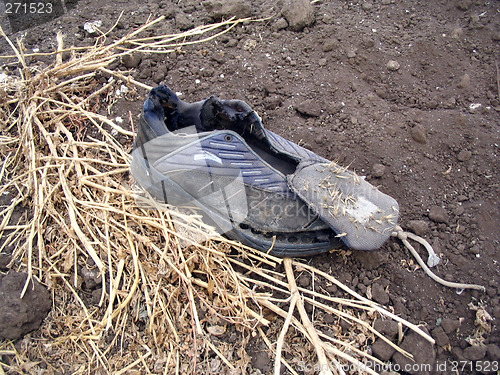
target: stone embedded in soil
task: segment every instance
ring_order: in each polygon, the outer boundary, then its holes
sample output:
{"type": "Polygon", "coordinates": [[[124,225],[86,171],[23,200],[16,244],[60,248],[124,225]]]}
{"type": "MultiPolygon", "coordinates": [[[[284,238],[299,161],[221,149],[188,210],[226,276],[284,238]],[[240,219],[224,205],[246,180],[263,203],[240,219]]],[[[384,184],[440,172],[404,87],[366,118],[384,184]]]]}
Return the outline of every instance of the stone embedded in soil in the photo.
{"type": "Polygon", "coordinates": [[[456,331],[460,325],[460,320],[456,319],[444,318],[441,322],[441,327],[443,328],[444,332],[448,334],[452,333],[456,331]]]}
{"type": "Polygon", "coordinates": [[[244,18],[252,16],[252,7],[250,1],[240,0],[207,0],[202,3],[207,10],[210,17],[215,20],[219,21],[223,19],[227,19],[233,17],[240,18],[244,18]]]}
{"type": "Polygon", "coordinates": [[[384,165],[380,164],[377,163],[372,166],[372,171],[371,176],[375,177],[376,178],[380,178],[384,175],[386,167],[384,165]]]}
{"type": "Polygon", "coordinates": [[[274,30],[279,31],[287,28],[288,27],[288,23],[285,18],[280,18],[275,22],[274,26],[274,30]]]}
{"type": "MultiPolygon", "coordinates": [[[[416,363],[420,364],[418,369],[415,366],[415,370],[420,370],[422,371],[409,371],[408,374],[428,375],[431,371],[425,371],[425,367],[421,364],[429,364],[432,368],[436,360],[436,353],[433,345],[417,333],[411,331],[407,333],[400,346],[404,350],[410,353],[414,356],[413,360],[408,358],[401,353],[397,352],[392,357],[393,362],[401,368],[413,369],[412,364],[416,363]]],[[[428,333],[427,329],[424,327],[420,327],[424,332],[428,333]]]]}
{"type": "Polygon", "coordinates": [[[390,360],[394,353],[395,353],[396,349],[390,345],[380,338],[379,338],[372,344],[371,348],[372,350],[372,354],[377,358],[383,361],[386,361],[390,360]]]}
{"type": "Polygon", "coordinates": [[[295,107],[298,112],[303,115],[311,117],[318,117],[320,116],[322,112],[320,104],[317,101],[313,100],[306,100],[298,103],[295,107]]]}
{"type": "Polygon", "coordinates": [[[393,320],[387,319],[377,319],[374,324],[374,329],[385,336],[389,339],[391,340],[395,338],[398,333],[399,328],[397,322],[393,320]]]}
{"type": "Polygon", "coordinates": [[[313,5],[311,4],[309,0],[285,0],[279,3],[282,4],[281,13],[288,23],[289,27],[292,31],[302,31],[306,27],[312,25],[315,21],[315,14],[313,5]]]}
{"type": "Polygon", "coordinates": [[[500,348],[498,345],[494,344],[490,344],[488,345],[487,346],[487,358],[491,360],[496,361],[500,360],[500,348]]]}
{"type": "Polygon", "coordinates": [[[0,271],[6,271],[9,264],[11,260],[11,255],[4,253],[0,253],[0,271]]]}
{"type": "Polygon", "coordinates": [[[429,230],[429,224],[427,221],[421,220],[412,220],[408,222],[407,227],[414,233],[420,236],[424,236],[429,230]]]}
{"type": "Polygon", "coordinates": [[[449,221],[449,217],[447,212],[443,207],[439,206],[432,206],[429,212],[429,218],[434,221],[438,223],[446,223],[446,225],[449,221]]]}
{"type": "Polygon", "coordinates": [[[463,354],[464,358],[468,360],[476,360],[474,361],[480,360],[484,358],[486,354],[486,347],[481,346],[477,345],[473,345],[464,349],[463,354]]]}
{"type": "Polygon", "coordinates": [[[372,286],[372,296],[373,300],[382,305],[386,305],[389,303],[390,299],[389,294],[386,292],[384,287],[378,283],[374,283],[372,286]]]}
{"type": "Polygon", "coordinates": [[[51,308],[51,296],[47,289],[33,278],[21,300],[20,296],[28,276],[26,273],[10,271],[7,275],[0,274],[0,300],[2,304],[0,311],[0,338],[15,340],[40,327],[43,320],[47,315],[51,308]]]}
{"type": "Polygon", "coordinates": [[[442,327],[439,326],[432,330],[432,336],[435,340],[437,345],[441,347],[443,347],[449,344],[450,343],[449,338],[445,331],[444,331],[442,327]]]}
{"type": "Polygon", "coordinates": [[[421,144],[426,144],[427,142],[427,137],[425,128],[422,125],[418,124],[411,129],[411,135],[414,141],[421,144]]]}
{"type": "Polygon", "coordinates": [[[122,56],[122,62],[125,67],[129,69],[136,68],[138,67],[141,62],[142,58],[139,54],[129,54],[131,55],[126,55],[122,56]]]}
{"type": "Polygon", "coordinates": [[[400,66],[400,65],[397,61],[391,60],[386,64],[387,69],[391,71],[395,71],[399,70],[400,66]]]}
{"type": "Polygon", "coordinates": [[[181,12],[180,12],[176,14],[175,19],[175,23],[178,28],[182,31],[187,30],[193,27],[195,25],[194,24],[193,20],[189,19],[185,13],[181,12]]]}
{"type": "Polygon", "coordinates": [[[470,160],[470,159],[472,156],[472,152],[468,150],[461,150],[457,156],[457,159],[460,161],[464,162],[470,160]]]}
{"type": "Polygon", "coordinates": [[[471,81],[470,75],[466,73],[461,77],[461,79],[458,85],[461,88],[467,89],[470,85],[471,81]]]}
{"type": "Polygon", "coordinates": [[[85,266],[84,266],[80,268],[80,273],[82,277],[85,284],[85,289],[90,290],[94,289],[99,286],[101,285],[101,281],[100,272],[98,268],[96,267],[92,269],[90,269],[85,266]]]}

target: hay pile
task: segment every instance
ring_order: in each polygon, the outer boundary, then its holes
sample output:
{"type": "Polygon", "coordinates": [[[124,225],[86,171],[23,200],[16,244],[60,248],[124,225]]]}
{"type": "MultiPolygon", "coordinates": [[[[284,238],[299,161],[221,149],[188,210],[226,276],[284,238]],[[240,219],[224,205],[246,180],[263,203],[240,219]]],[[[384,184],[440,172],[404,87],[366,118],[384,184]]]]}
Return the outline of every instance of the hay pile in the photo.
{"type": "Polygon", "coordinates": [[[196,28],[181,34],[138,38],[140,34],[163,20],[159,17],[115,42],[107,42],[105,32],[95,45],[85,48],[65,48],[62,35],[58,35],[58,49],[53,54],[55,62],[42,70],[30,65],[22,47],[3,36],[10,43],[15,55],[3,58],[4,62],[18,65],[17,73],[0,83],[0,155],[3,162],[0,171],[0,194],[10,196],[10,203],[0,207],[0,235],[3,239],[0,250],[14,249],[10,268],[24,271],[46,284],[53,293],[54,306],[41,329],[17,344],[6,341],[0,342],[0,373],[47,372],[80,373],[153,373],[174,374],[218,372],[232,374],[246,373],[250,360],[246,347],[252,340],[263,339],[276,363],[275,373],[284,365],[295,375],[302,363],[320,369],[322,373],[351,373],[335,367],[340,364],[360,365],[365,361],[381,362],[369,355],[367,345],[381,335],[372,328],[373,321],[382,316],[397,320],[432,340],[418,329],[344,286],[333,277],[298,260],[278,259],[255,251],[216,235],[197,216],[160,204],[141,194],[129,174],[129,158],[134,134],[99,113],[116,100],[114,93],[124,83],[132,94],[149,87],[107,68],[114,60],[131,53],[169,53],[191,44],[206,42],[238,25],[243,20],[233,20],[196,28]],[[313,280],[323,279],[352,295],[354,299],[333,298],[323,293],[296,287],[296,272],[309,274],[313,280]],[[333,313],[337,321],[329,327],[320,327],[305,309],[306,304],[312,305],[315,317],[333,313]],[[351,323],[350,331],[341,330],[340,319],[351,323]],[[202,244],[192,238],[207,235],[202,244]]]}

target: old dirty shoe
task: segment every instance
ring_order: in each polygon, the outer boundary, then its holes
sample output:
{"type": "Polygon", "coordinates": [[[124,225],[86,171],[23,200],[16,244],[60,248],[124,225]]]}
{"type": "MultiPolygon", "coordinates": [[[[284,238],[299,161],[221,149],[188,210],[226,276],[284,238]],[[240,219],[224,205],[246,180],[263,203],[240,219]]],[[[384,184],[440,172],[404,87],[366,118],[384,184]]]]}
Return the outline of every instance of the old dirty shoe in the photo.
{"type": "Polygon", "coordinates": [[[132,157],[131,170],[137,182],[155,198],[176,206],[195,206],[228,237],[260,250],[280,256],[306,256],[328,251],[339,246],[341,240],[353,249],[370,250],[380,247],[390,235],[398,220],[398,204],[394,199],[382,193],[353,173],[295,144],[264,128],[259,117],[246,102],[238,100],[222,100],[213,96],[205,100],[193,103],[183,102],[167,86],[163,85],[152,90],[145,102],[132,157]]]}

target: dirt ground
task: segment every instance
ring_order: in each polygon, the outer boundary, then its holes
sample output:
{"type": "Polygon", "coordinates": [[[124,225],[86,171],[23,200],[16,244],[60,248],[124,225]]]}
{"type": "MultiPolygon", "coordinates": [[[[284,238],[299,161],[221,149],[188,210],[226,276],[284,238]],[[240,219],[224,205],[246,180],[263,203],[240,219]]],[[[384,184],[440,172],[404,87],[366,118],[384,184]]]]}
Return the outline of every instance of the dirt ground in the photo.
{"type": "MultiPolygon", "coordinates": [[[[153,86],[164,82],[188,101],[199,101],[211,95],[245,100],[258,112],[267,128],[327,158],[348,166],[400,202],[400,225],[425,237],[440,255],[443,261],[434,271],[444,279],[484,285],[487,291],[457,291],[435,283],[416,265],[408,251],[395,239],[389,240],[381,249],[372,252],[332,253],[309,258],[308,263],[332,274],[361,294],[385,305],[404,318],[425,326],[438,343],[426,354],[437,363],[465,362],[459,373],[478,373],[477,363],[491,363],[488,373],[494,373],[494,361],[500,361],[500,269],[500,204],[499,152],[500,136],[500,7],[498,1],[448,0],[421,2],[407,0],[343,1],[313,1],[314,14],[310,25],[295,32],[281,13],[282,4],[265,1],[228,1],[242,14],[266,21],[247,22],[215,40],[166,55],[134,56],[116,64],[118,68],[131,72],[134,79],[153,86]],[[484,319],[484,325],[478,325],[478,311],[484,319]]],[[[174,33],[230,15],[208,7],[218,1],[143,1],[139,2],[82,0],[59,18],[16,34],[24,34],[27,50],[52,51],[56,45],[55,31],[60,30],[66,35],[66,45],[89,45],[95,37],[82,29],[86,21],[102,21],[102,31],[111,28],[123,10],[123,17],[108,38],[115,39],[145,22],[148,17],[167,16],[157,32],[174,33]]],[[[144,89],[136,101],[121,100],[111,108],[110,118],[122,117],[124,127],[130,128],[129,111],[136,120],[146,93],[144,89]]],[[[253,371],[272,372],[272,359],[263,352],[261,343],[256,339],[252,356],[253,371]]],[[[380,344],[371,348],[377,357],[402,363],[380,344]]],[[[335,287],[313,283],[314,287],[341,296],[335,287]]],[[[297,281],[305,288],[312,284],[311,278],[305,275],[297,281]]],[[[328,316],[314,316],[317,325],[328,325],[328,316]]],[[[455,373],[451,365],[439,373],[455,373]]],[[[235,334],[227,340],[238,340],[235,334]]]]}

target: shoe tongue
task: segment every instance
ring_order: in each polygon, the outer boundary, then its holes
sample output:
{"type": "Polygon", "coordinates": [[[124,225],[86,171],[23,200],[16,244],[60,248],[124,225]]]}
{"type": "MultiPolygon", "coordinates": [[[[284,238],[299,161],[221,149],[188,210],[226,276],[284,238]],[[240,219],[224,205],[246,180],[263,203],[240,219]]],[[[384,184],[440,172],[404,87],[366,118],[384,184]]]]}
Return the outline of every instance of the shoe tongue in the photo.
{"type": "Polygon", "coordinates": [[[200,114],[201,126],[201,131],[208,131],[218,129],[225,129],[234,131],[243,136],[250,134],[256,135],[259,140],[265,138],[263,127],[259,117],[246,102],[239,100],[222,100],[214,96],[212,96],[203,103],[200,114]]]}
{"type": "Polygon", "coordinates": [[[289,186],[300,198],[332,228],[348,247],[357,250],[373,250],[379,248],[390,236],[397,223],[399,214],[399,206],[395,199],[381,192],[373,186],[355,174],[333,162],[329,163],[319,163],[315,161],[306,160],[300,163],[295,172],[287,177],[289,186]]]}

